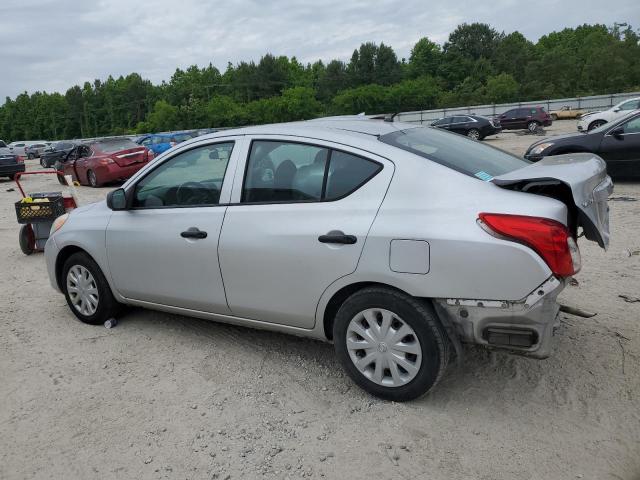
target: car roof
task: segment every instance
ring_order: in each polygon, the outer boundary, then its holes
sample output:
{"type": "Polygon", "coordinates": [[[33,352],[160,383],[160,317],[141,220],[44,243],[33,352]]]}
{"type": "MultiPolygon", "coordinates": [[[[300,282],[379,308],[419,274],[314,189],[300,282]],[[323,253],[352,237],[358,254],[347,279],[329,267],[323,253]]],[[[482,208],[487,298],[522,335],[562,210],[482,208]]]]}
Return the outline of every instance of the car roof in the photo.
{"type": "Polygon", "coordinates": [[[321,118],[305,121],[261,125],[225,130],[195,138],[202,139],[238,135],[269,134],[305,136],[330,139],[337,134],[362,139],[368,137],[378,137],[396,131],[422,127],[422,125],[400,122],[390,122],[355,116],[347,116],[343,117],[333,117],[321,118]]]}

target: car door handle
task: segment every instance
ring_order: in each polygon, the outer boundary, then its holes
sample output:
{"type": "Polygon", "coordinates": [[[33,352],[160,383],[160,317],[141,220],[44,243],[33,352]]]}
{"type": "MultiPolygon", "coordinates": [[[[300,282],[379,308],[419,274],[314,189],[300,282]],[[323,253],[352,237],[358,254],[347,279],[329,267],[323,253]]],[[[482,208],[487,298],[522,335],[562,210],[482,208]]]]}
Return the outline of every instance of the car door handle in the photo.
{"type": "Polygon", "coordinates": [[[208,232],[199,230],[197,227],[191,227],[185,231],[181,232],[180,236],[184,238],[188,238],[201,239],[207,238],[207,233],[208,232]]]}
{"type": "Polygon", "coordinates": [[[355,244],[357,241],[357,237],[353,235],[347,235],[340,231],[331,231],[326,234],[318,237],[318,241],[322,243],[347,244],[355,244]]]}

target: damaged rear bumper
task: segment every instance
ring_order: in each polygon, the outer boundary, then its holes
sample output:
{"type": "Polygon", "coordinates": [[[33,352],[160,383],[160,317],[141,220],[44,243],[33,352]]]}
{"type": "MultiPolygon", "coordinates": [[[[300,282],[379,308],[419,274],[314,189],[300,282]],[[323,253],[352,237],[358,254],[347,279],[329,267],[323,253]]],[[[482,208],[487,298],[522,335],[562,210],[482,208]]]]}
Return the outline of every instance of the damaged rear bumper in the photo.
{"type": "Polygon", "coordinates": [[[518,301],[504,301],[469,299],[434,299],[439,314],[444,316],[451,323],[462,342],[479,344],[503,349],[536,358],[547,358],[551,352],[554,329],[556,325],[559,306],[556,300],[565,285],[564,281],[552,276],[526,297],[518,301]]]}

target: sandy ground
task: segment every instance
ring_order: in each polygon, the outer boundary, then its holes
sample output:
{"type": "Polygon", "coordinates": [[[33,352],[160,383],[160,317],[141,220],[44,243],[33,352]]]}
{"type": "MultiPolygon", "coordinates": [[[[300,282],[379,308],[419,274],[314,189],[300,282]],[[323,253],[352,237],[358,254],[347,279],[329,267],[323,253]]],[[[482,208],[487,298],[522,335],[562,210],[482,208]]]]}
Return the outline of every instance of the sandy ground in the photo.
{"type": "MultiPolygon", "coordinates": [[[[376,479],[640,479],[640,303],[626,303],[618,294],[640,296],[640,184],[617,184],[611,206],[612,242],[608,253],[582,240],[583,269],[577,277],[580,285],[567,288],[560,299],[599,314],[591,319],[563,315],[554,356],[542,362],[468,347],[464,366],[450,369],[436,390],[416,402],[401,404],[382,402],[363,393],[342,373],[330,344],[143,310],[130,310],[113,330],[81,324],[70,314],[63,297],[49,288],[42,253],[26,257],[19,251],[13,203],[19,198],[11,183],[0,179],[0,479],[174,478],[185,479],[287,478],[376,479]]],[[[521,155],[535,137],[505,133],[487,142],[521,155]]],[[[54,177],[24,180],[32,191],[57,190],[54,177]]],[[[79,188],[85,201],[104,197],[108,189],[79,188]]],[[[576,122],[557,122],[548,134],[574,131],[576,122]]]]}

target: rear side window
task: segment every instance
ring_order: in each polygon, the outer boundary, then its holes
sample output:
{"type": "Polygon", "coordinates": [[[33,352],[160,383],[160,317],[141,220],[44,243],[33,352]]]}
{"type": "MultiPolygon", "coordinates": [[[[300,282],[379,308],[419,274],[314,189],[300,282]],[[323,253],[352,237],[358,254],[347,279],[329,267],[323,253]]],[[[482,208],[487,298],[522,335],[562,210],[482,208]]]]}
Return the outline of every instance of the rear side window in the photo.
{"type": "Polygon", "coordinates": [[[444,131],[438,129],[421,127],[393,132],[379,137],[380,141],[413,153],[462,173],[484,180],[489,180],[495,176],[501,175],[526,166],[529,162],[495,148],[485,145],[462,136],[451,135],[444,131]]]}
{"type": "Polygon", "coordinates": [[[343,197],[356,190],[370,179],[380,170],[380,165],[363,158],[340,151],[332,151],[327,177],[325,198],[329,200],[337,199],[343,197]]]}
{"type": "Polygon", "coordinates": [[[452,117],[445,117],[445,118],[438,120],[433,123],[434,126],[442,126],[446,125],[450,123],[452,119],[452,117]]]}
{"type": "Polygon", "coordinates": [[[253,141],[247,165],[241,202],[248,203],[309,202],[327,200],[335,200],[350,194],[372,178],[382,167],[377,163],[355,155],[314,145],[274,141],[253,141]]]}

